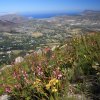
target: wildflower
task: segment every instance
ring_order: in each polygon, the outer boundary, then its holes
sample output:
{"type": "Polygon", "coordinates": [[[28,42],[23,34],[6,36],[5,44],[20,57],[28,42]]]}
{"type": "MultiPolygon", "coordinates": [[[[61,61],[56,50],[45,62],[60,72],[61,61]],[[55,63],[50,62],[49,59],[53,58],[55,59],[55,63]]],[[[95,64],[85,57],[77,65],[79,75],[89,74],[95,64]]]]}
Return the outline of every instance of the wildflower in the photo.
{"type": "Polygon", "coordinates": [[[37,66],[36,71],[36,73],[40,76],[44,75],[43,74],[43,71],[41,66],[37,66]]]}
{"type": "Polygon", "coordinates": [[[34,82],[33,85],[36,85],[38,83],[34,82]]]}
{"type": "Polygon", "coordinates": [[[59,80],[62,76],[62,74],[58,74],[58,78],[59,80]]]}
{"type": "Polygon", "coordinates": [[[58,79],[54,78],[55,79],[50,80],[49,84],[52,85],[54,85],[58,83],[59,82],[58,79]]]}
{"type": "Polygon", "coordinates": [[[15,70],[13,74],[14,80],[17,76],[17,74],[15,70]]]}
{"type": "Polygon", "coordinates": [[[46,89],[50,89],[50,87],[55,85],[60,81],[58,79],[54,78],[52,80],[51,79],[47,85],[46,84],[46,89]]]}
{"type": "Polygon", "coordinates": [[[57,92],[58,91],[54,86],[52,89],[52,92],[57,92]]]}
{"type": "Polygon", "coordinates": [[[52,85],[48,84],[46,86],[47,91],[49,88],[50,90],[50,86],[52,85]]]}
{"type": "Polygon", "coordinates": [[[36,81],[32,84],[36,86],[40,84],[41,80],[40,79],[36,79],[36,81]]]}
{"type": "Polygon", "coordinates": [[[23,75],[26,79],[28,76],[28,75],[25,70],[23,73],[23,75]]]}
{"type": "Polygon", "coordinates": [[[62,78],[62,74],[60,70],[57,68],[57,69],[53,71],[54,76],[58,79],[61,79],[62,78]]]}
{"type": "Polygon", "coordinates": [[[7,93],[11,93],[11,88],[10,87],[6,87],[5,90],[7,93]]]}
{"type": "Polygon", "coordinates": [[[41,82],[41,80],[37,78],[36,80],[37,82],[41,82]]]}

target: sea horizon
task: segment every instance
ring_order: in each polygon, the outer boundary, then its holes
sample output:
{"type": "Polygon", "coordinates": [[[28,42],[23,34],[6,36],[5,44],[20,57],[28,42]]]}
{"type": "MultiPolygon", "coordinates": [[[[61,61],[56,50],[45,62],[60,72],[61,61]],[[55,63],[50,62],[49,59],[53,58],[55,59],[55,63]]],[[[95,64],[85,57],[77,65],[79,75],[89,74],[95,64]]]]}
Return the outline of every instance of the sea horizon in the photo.
{"type": "Polygon", "coordinates": [[[59,16],[70,15],[74,15],[72,16],[77,15],[78,15],[82,12],[80,11],[76,11],[74,12],[68,12],[54,13],[36,13],[38,14],[30,13],[21,13],[20,15],[25,17],[32,18],[40,19],[41,18],[49,18],[59,16]]]}

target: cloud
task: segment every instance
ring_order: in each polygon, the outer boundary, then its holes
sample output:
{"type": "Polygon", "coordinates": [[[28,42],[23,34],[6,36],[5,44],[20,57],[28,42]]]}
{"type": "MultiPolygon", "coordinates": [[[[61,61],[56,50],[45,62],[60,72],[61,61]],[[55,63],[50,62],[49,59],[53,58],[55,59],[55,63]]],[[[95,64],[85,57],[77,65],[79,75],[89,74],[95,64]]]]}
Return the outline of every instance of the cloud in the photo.
{"type": "Polygon", "coordinates": [[[18,12],[0,12],[0,17],[1,15],[12,14],[16,14],[18,12]]]}

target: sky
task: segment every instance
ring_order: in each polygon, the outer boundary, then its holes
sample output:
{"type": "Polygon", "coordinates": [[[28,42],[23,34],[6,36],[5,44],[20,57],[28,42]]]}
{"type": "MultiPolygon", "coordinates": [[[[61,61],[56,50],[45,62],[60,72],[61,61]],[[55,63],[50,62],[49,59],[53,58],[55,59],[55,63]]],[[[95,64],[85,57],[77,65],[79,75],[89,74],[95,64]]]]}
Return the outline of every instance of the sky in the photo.
{"type": "Polygon", "coordinates": [[[75,11],[90,10],[100,10],[100,0],[0,0],[0,14],[9,13],[23,13],[27,12],[38,13],[55,13],[60,12],[58,13],[62,12],[75,11]]]}

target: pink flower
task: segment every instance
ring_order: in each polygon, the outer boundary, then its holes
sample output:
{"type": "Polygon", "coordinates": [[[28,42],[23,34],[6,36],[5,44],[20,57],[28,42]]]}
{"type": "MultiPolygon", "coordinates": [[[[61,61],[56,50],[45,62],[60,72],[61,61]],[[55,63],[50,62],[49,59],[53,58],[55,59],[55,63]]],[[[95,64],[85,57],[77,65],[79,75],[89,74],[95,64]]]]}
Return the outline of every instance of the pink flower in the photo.
{"type": "Polygon", "coordinates": [[[40,76],[44,75],[43,74],[43,70],[41,66],[37,66],[36,71],[36,73],[40,76]]]}
{"type": "Polygon", "coordinates": [[[63,75],[62,74],[61,72],[58,68],[53,71],[54,76],[58,79],[61,79],[63,75]]]}
{"type": "Polygon", "coordinates": [[[10,87],[6,87],[5,90],[7,93],[11,93],[11,88],[10,87]]]}
{"type": "Polygon", "coordinates": [[[18,72],[14,71],[13,75],[14,79],[20,80],[20,74],[18,72]]]}
{"type": "Polygon", "coordinates": [[[21,69],[22,76],[25,78],[29,77],[28,76],[27,72],[25,70],[21,69]]]}
{"type": "Polygon", "coordinates": [[[26,71],[24,71],[23,75],[26,79],[28,77],[28,73],[27,75],[26,71]]]}
{"type": "Polygon", "coordinates": [[[15,70],[13,74],[14,80],[17,76],[17,74],[15,70]]]}
{"type": "Polygon", "coordinates": [[[55,55],[52,55],[52,59],[56,58],[55,57],[55,55]]]}

